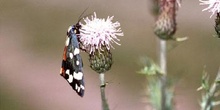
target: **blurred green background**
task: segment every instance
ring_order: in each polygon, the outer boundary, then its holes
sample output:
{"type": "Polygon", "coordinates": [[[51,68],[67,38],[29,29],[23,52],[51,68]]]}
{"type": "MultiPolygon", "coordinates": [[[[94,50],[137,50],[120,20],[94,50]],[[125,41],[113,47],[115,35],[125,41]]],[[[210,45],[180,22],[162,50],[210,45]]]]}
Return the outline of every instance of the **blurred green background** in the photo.
{"type": "MultiPolygon", "coordinates": [[[[59,74],[67,28],[71,25],[76,23],[81,13],[88,7],[85,15],[91,14],[95,11],[98,17],[105,18],[108,16],[115,16],[113,21],[119,21],[124,34],[120,39],[121,46],[113,45],[117,49],[112,50],[114,62],[111,70],[106,73],[106,79],[109,83],[106,89],[106,95],[111,110],[144,110],[151,108],[148,102],[146,92],[146,78],[142,75],[135,73],[143,67],[139,62],[139,57],[147,56],[155,60],[157,59],[157,40],[153,33],[154,19],[150,11],[150,0],[79,0],[0,0],[0,109],[3,110],[89,110],[100,110],[101,108],[98,74],[93,71],[89,68],[88,57],[87,53],[82,53],[84,64],[84,69],[86,89],[85,96],[81,99],[69,85],[59,74]]],[[[185,0],[178,12],[177,17],[177,32],[174,37],[183,37],[188,36],[189,40],[182,43],[168,42],[169,46],[179,45],[168,53],[168,73],[172,78],[179,79],[175,83],[175,108],[178,110],[199,110],[200,93],[195,90],[199,87],[202,73],[204,67],[206,64],[206,69],[211,75],[212,80],[220,67],[220,40],[212,36],[214,33],[214,23],[215,15],[210,20],[211,13],[201,11],[205,6],[199,6],[199,0],[185,0]]]]}

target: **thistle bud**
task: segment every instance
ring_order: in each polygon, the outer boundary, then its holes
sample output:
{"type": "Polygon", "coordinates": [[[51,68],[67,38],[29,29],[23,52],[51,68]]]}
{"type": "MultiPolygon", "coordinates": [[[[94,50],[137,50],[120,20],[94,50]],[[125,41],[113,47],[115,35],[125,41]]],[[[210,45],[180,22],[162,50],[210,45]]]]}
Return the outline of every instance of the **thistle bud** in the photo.
{"type": "Polygon", "coordinates": [[[90,55],[89,62],[90,60],[90,67],[95,71],[98,73],[104,73],[109,70],[110,70],[113,63],[112,58],[112,53],[107,48],[103,46],[102,51],[98,51],[98,49],[97,49],[91,54],[90,55]]]}
{"type": "Polygon", "coordinates": [[[166,0],[164,1],[160,0],[160,6],[161,4],[160,13],[158,17],[156,22],[154,31],[157,36],[162,39],[167,40],[174,39],[173,36],[175,34],[176,28],[176,20],[175,16],[176,18],[175,11],[176,5],[175,0],[166,0]]]}

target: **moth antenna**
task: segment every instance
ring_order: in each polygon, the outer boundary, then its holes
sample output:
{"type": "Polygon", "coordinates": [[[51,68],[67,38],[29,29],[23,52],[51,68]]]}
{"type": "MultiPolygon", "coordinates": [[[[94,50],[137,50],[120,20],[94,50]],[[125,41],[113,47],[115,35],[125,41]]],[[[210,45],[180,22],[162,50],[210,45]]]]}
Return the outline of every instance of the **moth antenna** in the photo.
{"type": "Polygon", "coordinates": [[[89,7],[87,7],[81,14],[78,19],[78,23],[77,21],[78,24],[79,22],[82,18],[81,18],[84,13],[86,12],[89,7]]]}

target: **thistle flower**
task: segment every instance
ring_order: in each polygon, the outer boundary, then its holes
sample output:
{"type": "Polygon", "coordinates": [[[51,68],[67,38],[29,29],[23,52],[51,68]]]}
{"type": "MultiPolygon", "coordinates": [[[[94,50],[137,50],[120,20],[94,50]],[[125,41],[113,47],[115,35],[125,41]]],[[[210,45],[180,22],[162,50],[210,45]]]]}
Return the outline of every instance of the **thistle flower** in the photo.
{"type": "Polygon", "coordinates": [[[116,37],[119,36],[123,36],[123,32],[122,31],[120,27],[119,29],[120,24],[118,21],[114,23],[112,21],[114,16],[110,17],[108,16],[106,20],[97,18],[96,14],[94,11],[94,15],[91,16],[91,21],[88,17],[84,19],[85,24],[81,24],[80,35],[80,39],[79,39],[82,44],[82,47],[80,47],[90,54],[94,53],[96,50],[96,48],[99,52],[102,48],[102,46],[106,46],[107,50],[110,50],[110,48],[114,48],[112,45],[112,43],[116,43],[117,45],[121,45],[117,42],[121,40],[116,37]]]}
{"type": "Polygon", "coordinates": [[[82,26],[80,30],[79,39],[79,40],[81,44],[80,47],[88,53],[89,53],[90,59],[89,58],[91,68],[98,73],[103,73],[109,70],[110,69],[113,62],[112,59],[112,55],[110,51],[110,48],[115,48],[111,45],[114,43],[118,44],[116,45],[120,45],[118,42],[121,40],[116,37],[119,36],[123,36],[123,33],[120,27],[120,23],[118,21],[113,23],[112,21],[114,16],[110,17],[108,16],[106,20],[104,19],[97,18],[96,14],[94,11],[94,15],[91,16],[91,19],[88,18],[88,17],[84,19],[85,24],[79,24],[82,26]]]}
{"type": "Polygon", "coordinates": [[[220,11],[220,0],[198,0],[201,2],[200,5],[210,5],[208,7],[202,10],[202,11],[206,11],[207,10],[212,13],[210,17],[211,18],[215,13],[215,12],[219,13],[220,11]]]}

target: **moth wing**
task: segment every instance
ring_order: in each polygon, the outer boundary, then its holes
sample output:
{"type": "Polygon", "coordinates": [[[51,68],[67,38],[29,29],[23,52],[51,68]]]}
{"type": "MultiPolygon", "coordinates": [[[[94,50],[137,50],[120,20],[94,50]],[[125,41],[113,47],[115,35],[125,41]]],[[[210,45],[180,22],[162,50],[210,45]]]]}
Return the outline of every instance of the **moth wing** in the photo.
{"type": "Polygon", "coordinates": [[[63,76],[71,86],[77,93],[79,96],[83,97],[85,89],[84,82],[84,77],[82,69],[83,65],[82,59],[79,53],[79,44],[77,40],[76,34],[74,33],[68,35],[66,41],[66,46],[64,48],[63,58],[61,70],[61,76],[63,76]]]}

